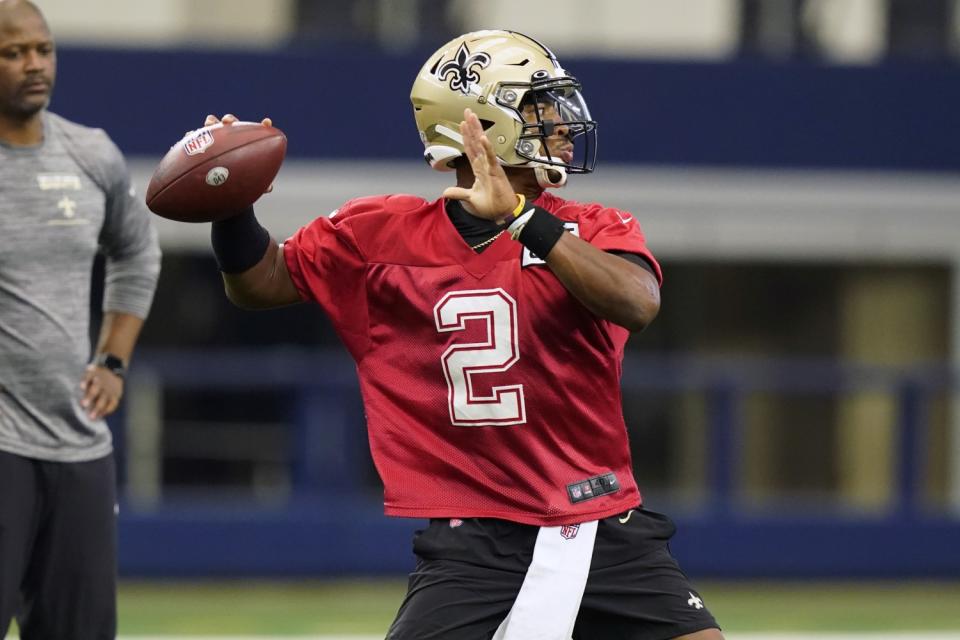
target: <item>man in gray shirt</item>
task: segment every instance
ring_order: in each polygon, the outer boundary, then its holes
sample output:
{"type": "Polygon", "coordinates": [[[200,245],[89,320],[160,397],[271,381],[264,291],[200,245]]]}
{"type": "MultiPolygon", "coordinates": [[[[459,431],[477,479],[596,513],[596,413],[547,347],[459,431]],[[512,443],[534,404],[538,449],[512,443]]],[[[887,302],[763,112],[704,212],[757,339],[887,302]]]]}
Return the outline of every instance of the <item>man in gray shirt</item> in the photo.
{"type": "Polygon", "coordinates": [[[0,0],[0,305],[0,637],[16,614],[22,638],[113,638],[116,633],[116,558],[115,475],[110,432],[103,418],[116,410],[124,389],[124,374],[152,299],[160,266],[160,253],[150,217],[130,186],[129,174],[121,153],[102,130],[83,127],[46,111],[55,78],[56,59],[54,42],[41,12],[27,0],[0,0]],[[89,333],[92,266],[98,250],[106,256],[103,319],[94,353],[90,353],[89,333]]]}

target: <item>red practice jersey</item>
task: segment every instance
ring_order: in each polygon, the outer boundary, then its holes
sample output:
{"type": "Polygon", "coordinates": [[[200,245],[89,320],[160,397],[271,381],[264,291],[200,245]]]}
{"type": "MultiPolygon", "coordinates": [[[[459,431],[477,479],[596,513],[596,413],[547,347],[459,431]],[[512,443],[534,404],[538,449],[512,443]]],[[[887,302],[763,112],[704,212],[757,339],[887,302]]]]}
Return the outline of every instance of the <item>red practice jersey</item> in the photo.
{"type": "MultiPolygon", "coordinates": [[[[628,330],[593,315],[565,289],[545,264],[504,233],[479,255],[466,244],[445,212],[443,200],[428,202],[415,196],[393,195],[354,199],[329,218],[320,218],[299,230],[283,247],[287,267],[302,296],[323,306],[356,362],[366,411],[371,452],[385,488],[385,513],[409,517],[490,517],[537,525],[572,523],[607,517],[639,505],[621,406],[620,372],[628,330]]],[[[546,193],[534,202],[565,222],[568,230],[601,249],[633,252],[648,260],[660,278],[660,268],[646,247],[639,223],[628,213],[594,204],[579,204],[546,193]]]]}

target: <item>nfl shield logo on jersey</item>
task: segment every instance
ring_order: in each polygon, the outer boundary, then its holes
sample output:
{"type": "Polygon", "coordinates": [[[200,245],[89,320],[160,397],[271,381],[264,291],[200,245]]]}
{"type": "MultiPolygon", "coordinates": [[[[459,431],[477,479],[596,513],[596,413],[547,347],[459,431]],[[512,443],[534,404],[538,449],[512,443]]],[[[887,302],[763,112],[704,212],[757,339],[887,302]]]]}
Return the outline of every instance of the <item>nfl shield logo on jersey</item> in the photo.
{"type": "Polygon", "coordinates": [[[575,538],[578,532],[580,526],[578,523],[573,525],[565,525],[561,526],[560,530],[560,534],[564,539],[569,539],[575,538]]]}

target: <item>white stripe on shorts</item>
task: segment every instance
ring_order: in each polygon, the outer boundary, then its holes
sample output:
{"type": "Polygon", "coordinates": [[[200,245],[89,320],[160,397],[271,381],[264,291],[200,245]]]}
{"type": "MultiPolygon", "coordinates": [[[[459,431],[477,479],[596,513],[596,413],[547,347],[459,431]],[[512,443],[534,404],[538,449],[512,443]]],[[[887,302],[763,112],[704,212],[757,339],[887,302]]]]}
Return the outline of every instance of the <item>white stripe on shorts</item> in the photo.
{"type": "Polygon", "coordinates": [[[492,640],[567,640],[571,637],[590,569],[598,522],[592,521],[576,525],[541,527],[535,545],[532,560],[512,608],[494,635],[492,640]]]}

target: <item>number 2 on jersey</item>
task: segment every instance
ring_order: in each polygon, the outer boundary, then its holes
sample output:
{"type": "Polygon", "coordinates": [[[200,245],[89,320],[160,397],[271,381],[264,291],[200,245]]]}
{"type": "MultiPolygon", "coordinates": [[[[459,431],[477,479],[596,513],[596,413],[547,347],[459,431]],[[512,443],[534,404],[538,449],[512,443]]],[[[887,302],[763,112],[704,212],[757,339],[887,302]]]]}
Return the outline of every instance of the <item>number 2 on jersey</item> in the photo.
{"type": "Polygon", "coordinates": [[[448,406],[452,424],[458,426],[502,426],[522,424],[526,422],[523,384],[517,384],[492,387],[490,395],[483,395],[474,388],[474,378],[485,373],[505,372],[519,360],[516,301],[501,288],[449,292],[433,307],[437,331],[441,333],[466,330],[466,320],[485,321],[487,330],[485,342],[451,344],[440,358],[448,389],[448,406]]]}

